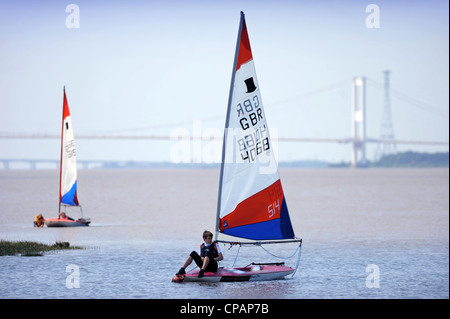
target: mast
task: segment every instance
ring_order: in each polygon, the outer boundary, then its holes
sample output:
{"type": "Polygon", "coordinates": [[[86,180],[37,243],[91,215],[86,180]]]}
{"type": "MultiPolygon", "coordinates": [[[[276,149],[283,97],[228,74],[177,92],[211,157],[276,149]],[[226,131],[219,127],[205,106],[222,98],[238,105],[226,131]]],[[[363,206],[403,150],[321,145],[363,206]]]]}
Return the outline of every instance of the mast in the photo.
{"type": "Polygon", "coordinates": [[[61,191],[62,173],[62,169],[63,149],[63,144],[64,124],[64,103],[66,99],[65,92],[65,84],[63,87],[63,100],[62,119],[61,139],[61,144],[60,163],[60,171],[59,190],[58,210],[58,218],[60,218],[61,204],[61,191]]]}
{"type": "Polygon", "coordinates": [[[230,112],[233,94],[233,92],[237,62],[239,54],[239,50],[241,38],[241,34],[245,17],[245,16],[242,10],[240,13],[240,23],[239,27],[237,40],[236,44],[235,55],[233,66],[232,75],[229,93],[229,98],[228,102],[226,120],[225,124],[223,144],[222,151],[222,155],[220,175],[219,184],[218,196],[217,211],[216,220],[215,237],[216,241],[218,238],[218,234],[220,233],[219,229],[220,215],[221,204],[222,190],[223,174],[225,158],[225,152],[227,135],[226,133],[229,126],[229,122],[230,112]]]}

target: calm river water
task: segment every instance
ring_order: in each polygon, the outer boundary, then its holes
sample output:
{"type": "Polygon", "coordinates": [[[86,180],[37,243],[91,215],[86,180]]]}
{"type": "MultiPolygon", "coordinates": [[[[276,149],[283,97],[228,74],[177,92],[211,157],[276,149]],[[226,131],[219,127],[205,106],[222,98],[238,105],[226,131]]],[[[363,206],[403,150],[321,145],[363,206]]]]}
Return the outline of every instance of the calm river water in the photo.
{"type": "MultiPolygon", "coordinates": [[[[0,256],[0,298],[111,298],[190,299],[215,298],[236,299],[383,298],[449,298],[449,169],[371,169],[367,170],[333,169],[281,169],[280,174],[296,236],[303,239],[300,265],[295,277],[279,281],[206,284],[192,283],[175,284],[170,280],[191,251],[199,247],[204,229],[214,231],[219,169],[151,169],[147,170],[80,170],[78,176],[78,197],[86,216],[92,219],[91,227],[69,228],[33,228],[34,215],[41,212],[47,218],[57,216],[59,171],[53,170],[0,170],[0,240],[30,240],[51,244],[57,241],[66,241],[86,249],[55,252],[39,257],[0,256]]],[[[241,249],[236,265],[245,265],[250,261],[278,261],[259,247],[241,249]]],[[[232,266],[238,249],[222,246],[225,258],[221,266],[232,266]]],[[[292,247],[267,247],[272,254],[287,257],[296,250],[292,247]]],[[[295,263],[292,257],[287,263],[295,263]]]]}

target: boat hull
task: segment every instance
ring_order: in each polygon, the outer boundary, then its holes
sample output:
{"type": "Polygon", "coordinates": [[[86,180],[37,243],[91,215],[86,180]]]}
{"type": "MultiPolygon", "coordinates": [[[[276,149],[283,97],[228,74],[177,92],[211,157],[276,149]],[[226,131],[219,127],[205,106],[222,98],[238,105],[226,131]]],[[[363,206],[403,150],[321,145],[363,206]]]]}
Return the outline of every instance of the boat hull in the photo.
{"type": "Polygon", "coordinates": [[[90,220],[82,219],[73,221],[71,220],[66,220],[55,218],[49,218],[51,219],[46,219],[44,223],[48,227],[72,227],[89,226],[90,222],[90,220]]]}
{"type": "Polygon", "coordinates": [[[193,270],[185,274],[182,281],[187,282],[226,282],[249,281],[264,281],[285,279],[284,277],[291,274],[295,271],[293,268],[289,267],[274,265],[264,265],[260,266],[251,266],[239,268],[221,268],[216,272],[205,272],[203,277],[199,278],[198,275],[199,269],[193,270]]]}

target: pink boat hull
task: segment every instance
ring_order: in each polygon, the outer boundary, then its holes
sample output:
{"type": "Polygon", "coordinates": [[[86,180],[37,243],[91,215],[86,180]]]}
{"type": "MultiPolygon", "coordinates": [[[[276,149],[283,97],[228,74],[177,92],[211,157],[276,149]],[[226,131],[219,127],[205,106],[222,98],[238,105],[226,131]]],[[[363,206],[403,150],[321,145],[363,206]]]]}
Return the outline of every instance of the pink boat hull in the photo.
{"type": "Polygon", "coordinates": [[[294,268],[276,265],[259,265],[257,266],[251,266],[239,268],[221,268],[216,272],[205,272],[203,277],[199,278],[198,275],[199,269],[190,271],[184,275],[184,279],[181,281],[188,282],[225,282],[248,281],[263,281],[284,279],[284,277],[293,273],[294,268]]]}
{"type": "Polygon", "coordinates": [[[47,225],[47,227],[73,227],[84,226],[88,226],[91,220],[81,219],[73,221],[68,219],[51,218],[44,220],[45,225],[47,225]]]}

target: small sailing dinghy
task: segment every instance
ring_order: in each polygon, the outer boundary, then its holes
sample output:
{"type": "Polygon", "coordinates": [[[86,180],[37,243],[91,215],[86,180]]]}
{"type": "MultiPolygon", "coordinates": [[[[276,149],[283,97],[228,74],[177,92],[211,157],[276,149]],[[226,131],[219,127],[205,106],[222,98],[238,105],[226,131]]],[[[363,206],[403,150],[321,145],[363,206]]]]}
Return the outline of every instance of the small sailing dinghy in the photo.
{"type": "MultiPolygon", "coordinates": [[[[281,183],[259,90],[244,14],[242,11],[241,16],[229,97],[225,128],[219,186],[216,225],[216,242],[234,245],[252,245],[296,243],[298,252],[297,267],[299,262],[302,240],[295,237],[281,183]],[[219,234],[241,238],[246,241],[227,241],[218,239],[219,234]]],[[[253,263],[245,267],[219,268],[217,272],[205,272],[203,277],[198,278],[199,269],[188,271],[179,281],[203,281],[207,282],[222,281],[243,281],[283,279],[286,275],[295,274],[296,269],[286,266],[282,263],[253,263]]]]}
{"type": "Polygon", "coordinates": [[[77,196],[77,172],[76,153],[74,136],[68,103],[64,86],[63,111],[62,124],[61,147],[60,177],[59,212],[58,217],[47,219],[44,222],[47,227],[65,227],[88,226],[90,223],[90,219],[83,218],[82,208],[79,204],[77,196]],[[81,214],[81,218],[75,220],[67,216],[68,211],[81,214]]]}

